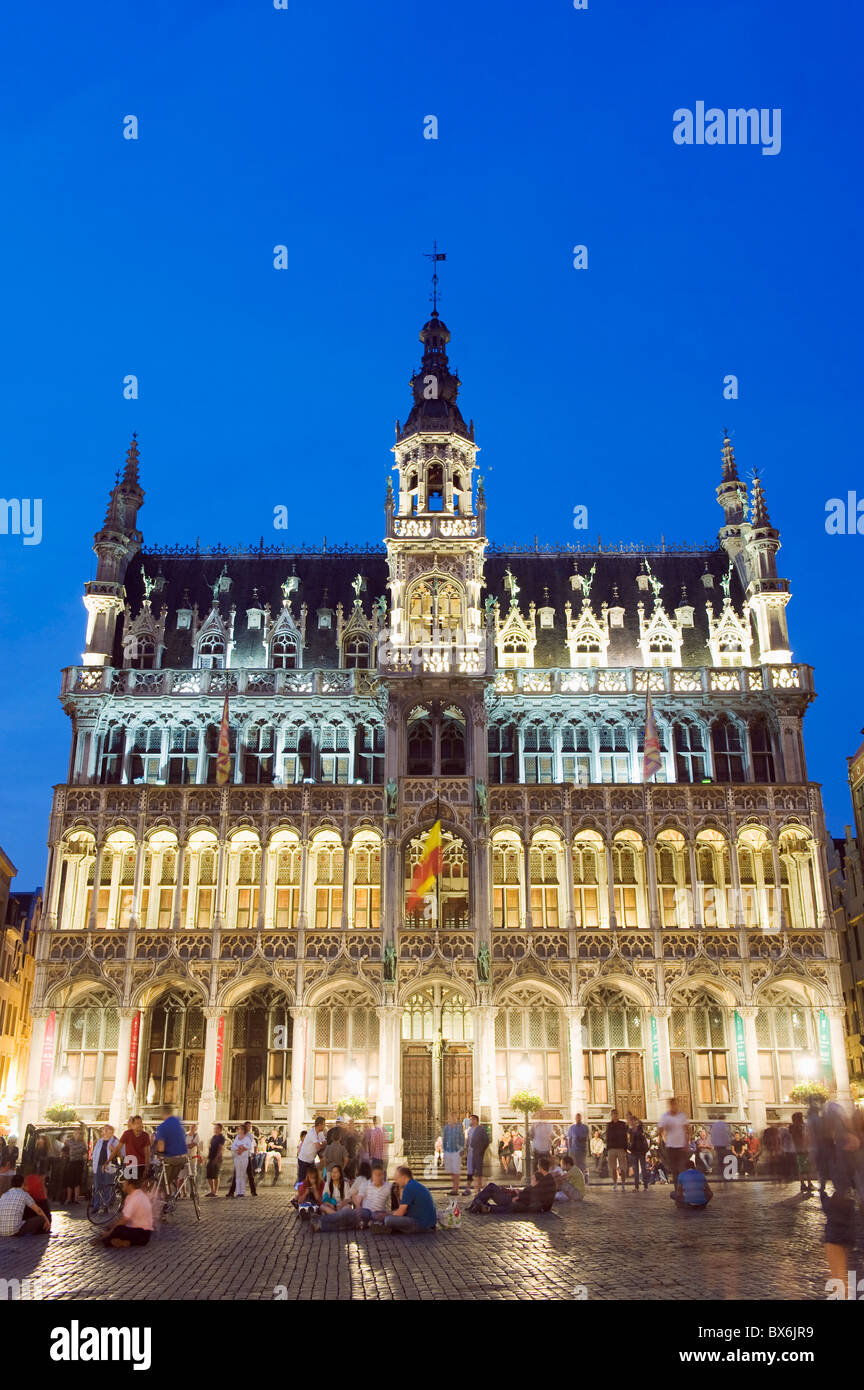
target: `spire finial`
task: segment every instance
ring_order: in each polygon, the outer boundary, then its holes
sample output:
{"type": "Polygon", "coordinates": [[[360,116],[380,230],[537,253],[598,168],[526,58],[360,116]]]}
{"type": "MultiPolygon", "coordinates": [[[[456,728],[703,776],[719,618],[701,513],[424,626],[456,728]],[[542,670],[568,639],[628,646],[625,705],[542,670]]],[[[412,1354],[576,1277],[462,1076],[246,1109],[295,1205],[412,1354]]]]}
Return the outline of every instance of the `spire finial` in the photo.
{"type": "Polygon", "coordinates": [[[138,468],[139,464],[139,453],[137,439],[137,432],[133,431],[130,444],[127,452],[122,482],[138,486],[139,482],[138,468]]]}
{"type": "Polygon", "coordinates": [[[446,253],[439,253],[437,249],[437,238],[433,242],[433,253],[423,253],[424,256],[432,262],[433,268],[431,301],[433,305],[433,317],[438,317],[438,282],[437,263],[442,262],[446,260],[446,253]]]}
{"type": "Polygon", "coordinates": [[[770,527],[771,523],[767,508],[767,502],[758,469],[754,469],[752,475],[751,514],[751,525],[762,527],[770,527]]]}
{"type": "Polygon", "coordinates": [[[722,481],[738,481],[737,467],[733,448],[730,439],[728,429],[724,428],[724,437],[722,453],[723,466],[722,481]]]}

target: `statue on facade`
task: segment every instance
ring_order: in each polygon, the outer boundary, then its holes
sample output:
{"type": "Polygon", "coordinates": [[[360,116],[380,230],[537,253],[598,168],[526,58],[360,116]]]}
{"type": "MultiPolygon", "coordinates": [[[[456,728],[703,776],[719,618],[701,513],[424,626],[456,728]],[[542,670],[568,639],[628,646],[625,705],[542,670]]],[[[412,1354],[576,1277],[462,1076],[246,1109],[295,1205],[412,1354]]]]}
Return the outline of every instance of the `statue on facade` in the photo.
{"type": "Polygon", "coordinates": [[[376,601],[376,606],[380,623],[385,621],[387,614],[387,600],[385,596],[381,594],[376,601]]]}
{"type": "Polygon", "coordinates": [[[383,977],[385,982],[392,983],[396,981],[396,966],[397,960],[395,948],[392,942],[388,941],[384,948],[383,957],[383,977]]]}
{"type": "Polygon", "coordinates": [[[386,796],[386,808],[388,816],[396,816],[398,807],[398,782],[394,779],[390,779],[386,784],[385,790],[386,796]]]}
{"type": "Polygon", "coordinates": [[[487,787],[485,782],[477,781],[475,784],[475,796],[477,813],[484,818],[488,818],[488,806],[487,787]]]}
{"type": "Polygon", "coordinates": [[[351,587],[355,594],[355,603],[360,603],[360,594],[364,586],[364,578],[359,572],[351,583],[351,587]]]}
{"type": "Polygon", "coordinates": [[[594,577],[596,570],[596,562],[594,562],[587,576],[583,576],[577,573],[576,577],[581,587],[583,599],[586,603],[589,599],[594,577]]]}
{"type": "Polygon", "coordinates": [[[720,579],[720,586],[724,596],[725,603],[730,603],[731,572],[731,564],[730,567],[726,574],[720,579]]]}
{"type": "Polygon", "coordinates": [[[491,958],[488,945],[484,942],[480,946],[477,953],[477,965],[478,979],[480,983],[489,983],[491,979],[491,958]]]}
{"type": "Polygon", "coordinates": [[[144,570],[142,568],[142,581],[145,600],[149,601],[152,593],[156,586],[156,580],[149,578],[144,570]]]}
{"type": "Polygon", "coordinates": [[[518,595],[520,590],[515,577],[512,572],[509,565],[505,571],[504,580],[505,585],[510,595],[512,604],[515,604],[518,595]]]}

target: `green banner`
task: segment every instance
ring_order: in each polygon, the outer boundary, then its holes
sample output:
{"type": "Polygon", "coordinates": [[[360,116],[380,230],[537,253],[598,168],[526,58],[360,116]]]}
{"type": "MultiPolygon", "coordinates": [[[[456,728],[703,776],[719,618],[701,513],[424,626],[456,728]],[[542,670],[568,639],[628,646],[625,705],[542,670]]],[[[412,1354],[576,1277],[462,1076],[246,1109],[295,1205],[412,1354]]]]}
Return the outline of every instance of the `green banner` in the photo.
{"type": "Polygon", "coordinates": [[[661,1081],[659,1053],[659,1043],[657,1023],[656,1018],[652,1015],[650,1020],[651,1024],[651,1044],[653,1068],[655,1086],[659,1089],[661,1081]]]}
{"type": "Polygon", "coordinates": [[[749,1079],[743,1021],[736,1010],[734,1015],[738,1073],[744,1080],[749,1087],[749,1079]]]}
{"type": "Polygon", "coordinates": [[[818,1020],[819,1056],[823,1077],[830,1079],[833,1073],[830,1028],[829,1020],[824,1010],[820,1010],[818,1020]]]}

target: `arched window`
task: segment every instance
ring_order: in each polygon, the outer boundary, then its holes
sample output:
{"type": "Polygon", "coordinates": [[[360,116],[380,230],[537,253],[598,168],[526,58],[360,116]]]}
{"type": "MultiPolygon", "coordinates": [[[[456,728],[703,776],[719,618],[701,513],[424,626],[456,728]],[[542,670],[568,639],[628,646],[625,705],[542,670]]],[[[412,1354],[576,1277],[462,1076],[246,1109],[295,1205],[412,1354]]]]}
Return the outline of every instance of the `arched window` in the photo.
{"type": "Polygon", "coordinates": [[[600,856],[603,851],[601,842],[593,837],[577,838],[572,853],[574,885],[575,926],[589,929],[601,926],[600,905],[600,856]]]}
{"type": "Polygon", "coordinates": [[[313,1088],[313,1106],[334,1110],[340,1100],[352,1096],[360,1097],[374,1104],[378,1095],[379,1073],[379,1021],[374,1008],[358,993],[347,990],[331,1002],[317,1006],[314,1025],[313,1088]]]}
{"type": "Polygon", "coordinates": [[[775,769],[772,742],[770,732],[766,721],[760,718],[752,721],[749,727],[751,754],[754,781],[761,783],[773,783],[775,779],[775,769]]]}
{"type": "Polygon", "coordinates": [[[685,928],[691,926],[692,908],[688,854],[684,837],[679,831],[665,830],[658,835],[655,850],[656,873],[661,926],[665,928],[685,928]]]}
{"type": "Polygon", "coordinates": [[[275,669],[297,669],[297,644],[295,639],[286,634],[279,634],[273,639],[270,652],[271,660],[271,666],[275,669]]]}
{"type": "Polygon", "coordinates": [[[379,930],[381,922],[381,845],[377,837],[356,841],[352,850],[353,866],[353,928],[379,930]]]}
{"type": "Polygon", "coordinates": [[[191,891],[192,905],[192,915],[186,926],[203,930],[212,928],[215,905],[217,854],[214,836],[203,833],[190,837],[190,853],[186,856],[184,865],[183,914],[185,919],[188,898],[191,891]]]}
{"type": "Polygon", "coordinates": [[[92,1107],[106,1114],[112,1098],[116,1073],[119,1030],[119,1016],[114,999],[107,990],[96,990],[84,996],[66,1010],[62,1036],[60,1071],[66,1071],[71,1079],[67,1103],[71,1106],[92,1107]]]}
{"type": "Polygon", "coordinates": [[[674,739],[676,766],[676,775],[679,782],[699,783],[707,776],[706,752],[703,731],[696,725],[682,723],[674,725],[674,739]]]}
{"type": "Polygon", "coordinates": [[[517,838],[511,835],[503,835],[493,840],[492,849],[493,893],[493,926],[503,928],[518,928],[523,925],[522,901],[522,847],[517,838]]]}
{"type": "Polygon", "coordinates": [[[320,929],[340,929],[343,899],[344,848],[341,844],[325,843],[316,847],[314,854],[315,928],[320,929]]]}
{"type": "Polygon", "coordinates": [[[242,831],[233,837],[230,843],[228,876],[229,900],[227,926],[243,930],[256,929],[258,920],[261,862],[261,851],[254,833],[242,831]]]}
{"type": "Polygon", "coordinates": [[[409,776],[434,776],[434,761],[435,743],[432,723],[429,718],[419,717],[409,724],[407,750],[407,771],[409,776]]]}
{"type": "Polygon", "coordinates": [[[629,1109],[640,1118],[645,1116],[644,1051],[646,1044],[641,1007],[634,1001],[616,990],[598,989],[590,997],[590,1005],[583,1018],[582,1031],[585,1089],[589,1104],[617,1107],[622,1118],[629,1109]]]}
{"type": "Polygon", "coordinates": [[[537,836],[532,844],[530,852],[531,912],[533,927],[537,929],[557,929],[561,924],[560,890],[561,884],[560,861],[561,863],[560,846],[553,836],[537,836]]]}
{"type": "Polygon", "coordinates": [[[465,724],[463,715],[451,710],[443,713],[441,726],[440,772],[442,776],[465,776],[466,770],[465,724]]]}
{"type": "Polygon", "coordinates": [[[615,912],[618,928],[634,928],[641,925],[641,886],[643,881],[642,868],[643,851],[641,840],[622,837],[615,840],[612,851],[615,912]]]}
{"type": "Polygon", "coordinates": [[[435,888],[429,893],[429,901],[409,911],[406,901],[410,892],[414,869],[422,857],[425,835],[415,837],[410,841],[405,853],[404,910],[406,925],[419,928],[433,927],[438,913],[438,925],[444,929],[465,929],[470,925],[469,910],[469,874],[468,851],[462,839],[445,830],[442,835],[442,869],[435,888]]]}
{"type": "Polygon", "coordinates": [[[499,1007],[495,1022],[496,1078],[499,1106],[509,1111],[510,1097],[527,1087],[541,1096],[546,1106],[560,1106],[563,1102],[565,1034],[561,1010],[535,991],[526,988],[511,995],[510,1001],[499,1007]]]}
{"type": "Polygon", "coordinates": [[[279,843],[275,850],[275,884],[274,927],[282,930],[296,928],[299,907],[302,859],[302,852],[298,844],[286,840],[279,843]]]}
{"type": "Polygon", "coordinates": [[[628,730],[622,725],[611,725],[601,724],[598,731],[600,778],[602,783],[625,783],[631,781],[630,762],[628,742],[628,730]]]}
{"type": "Polygon", "coordinates": [[[529,644],[524,640],[515,637],[506,639],[500,644],[500,667],[505,670],[514,669],[528,669],[530,660],[529,644]]]}
{"type": "Polygon", "coordinates": [[[144,635],[137,638],[129,661],[130,667],[143,670],[155,669],[157,665],[156,643],[152,637],[144,635]]]}
{"type": "Polygon", "coordinates": [[[344,663],[346,668],[353,669],[367,669],[370,664],[370,644],[368,640],[357,638],[351,638],[344,645],[344,663]]]}
{"type": "Polygon", "coordinates": [[[151,1011],[147,1078],[145,1092],[147,1106],[172,1105],[181,1109],[195,1110],[202,1090],[205,1025],[203,1010],[197,997],[185,992],[172,992],[161,1000],[151,1011]],[[190,1092],[196,1093],[194,1105],[189,1105],[190,1092]]]}
{"type": "Polygon", "coordinates": [[[727,1105],[731,1099],[726,1022],[722,1006],[703,991],[693,995],[679,996],[673,1006],[670,1022],[670,1043],[673,1054],[673,1068],[676,1073],[675,1097],[683,1107],[688,1099],[694,1099],[700,1106],[727,1105]],[[695,1095],[690,1086],[691,1066],[695,1087],[695,1095]],[[681,1094],[686,1077],[688,1094],[681,1094]]]}
{"type": "Polygon", "coordinates": [[[440,640],[446,636],[454,636],[462,627],[462,597],[457,587],[451,583],[433,580],[419,582],[412,588],[408,602],[409,641],[411,645],[440,640]]]}
{"type": "Polygon", "coordinates": [[[210,669],[221,670],[225,669],[225,641],[218,633],[211,633],[203,637],[198,645],[197,665],[199,669],[210,669]]]}
{"type": "Polygon", "coordinates": [[[788,1099],[789,1093],[799,1080],[810,1079],[813,1058],[807,1053],[815,1053],[812,1025],[808,1008],[790,994],[775,988],[762,994],[763,1006],[759,1008],[755,1022],[757,1043],[759,1051],[760,1078],[764,1100],[768,1105],[784,1104],[788,1099]]]}
{"type": "Polygon", "coordinates": [[[523,734],[524,742],[524,781],[529,784],[550,783],[554,781],[554,760],[551,729],[545,724],[531,723],[524,726],[523,734]]]}
{"type": "Polygon", "coordinates": [[[744,765],[744,751],[741,732],[737,725],[724,717],[716,721],[712,727],[712,746],[715,780],[724,783],[740,783],[745,780],[744,765]]]}
{"type": "Polygon", "coordinates": [[[489,725],[488,736],[488,772],[490,783],[496,785],[513,783],[518,780],[518,766],[516,752],[516,730],[513,724],[489,725]]]}

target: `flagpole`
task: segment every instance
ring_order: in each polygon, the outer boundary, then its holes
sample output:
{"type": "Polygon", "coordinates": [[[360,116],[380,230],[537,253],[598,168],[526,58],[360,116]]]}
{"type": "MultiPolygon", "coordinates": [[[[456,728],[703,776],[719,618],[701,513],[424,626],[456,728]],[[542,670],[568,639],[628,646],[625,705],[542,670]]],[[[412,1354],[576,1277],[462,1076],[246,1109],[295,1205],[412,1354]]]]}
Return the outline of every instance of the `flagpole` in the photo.
{"type": "MultiPolygon", "coordinates": [[[[440,915],[440,882],[441,872],[440,869],[435,878],[436,888],[436,930],[440,930],[441,926],[440,915]]],[[[438,779],[436,779],[436,820],[439,824],[440,829],[440,791],[438,779]]],[[[443,870],[443,834],[441,837],[441,870],[443,870]]]]}

